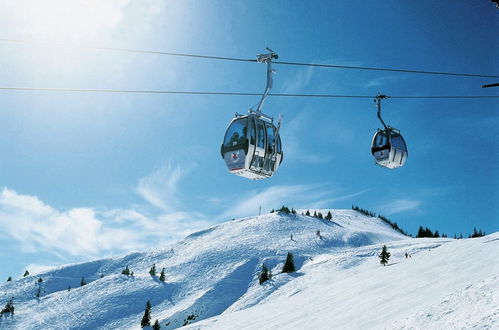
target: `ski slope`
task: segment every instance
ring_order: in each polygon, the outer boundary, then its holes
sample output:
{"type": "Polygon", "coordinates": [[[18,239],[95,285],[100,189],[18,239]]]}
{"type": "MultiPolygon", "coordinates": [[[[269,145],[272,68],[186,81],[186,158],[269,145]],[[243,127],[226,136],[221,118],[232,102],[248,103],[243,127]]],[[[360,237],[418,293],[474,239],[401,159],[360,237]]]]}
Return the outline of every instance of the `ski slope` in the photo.
{"type": "MultiPolygon", "coordinates": [[[[422,329],[461,328],[493,328],[499,325],[499,268],[497,258],[499,250],[499,234],[468,240],[438,239],[411,239],[397,232],[378,218],[368,217],[352,210],[332,210],[333,221],[306,216],[275,213],[230,221],[190,235],[175,245],[162,249],[61,267],[36,275],[0,284],[0,303],[2,307],[10,297],[14,297],[15,315],[1,319],[0,329],[138,329],[148,299],[152,305],[152,321],[159,319],[162,329],[172,329],[185,325],[190,329],[262,329],[291,328],[295,329],[368,328],[422,329]],[[297,272],[292,274],[280,274],[287,252],[294,253],[297,272]],[[263,285],[258,284],[258,275],[263,261],[272,270],[274,277],[263,285]],[[377,256],[385,243],[392,255],[388,266],[382,267],[377,256]],[[165,283],[148,274],[153,263],[159,273],[164,266],[166,275],[165,283]],[[128,265],[134,276],[125,276],[120,273],[128,265]],[[89,284],[80,287],[82,275],[89,284]],[[35,297],[39,289],[42,297],[35,297]],[[413,256],[406,259],[405,252],[413,256]]],[[[317,210],[325,214],[330,210],[317,210]]]]}

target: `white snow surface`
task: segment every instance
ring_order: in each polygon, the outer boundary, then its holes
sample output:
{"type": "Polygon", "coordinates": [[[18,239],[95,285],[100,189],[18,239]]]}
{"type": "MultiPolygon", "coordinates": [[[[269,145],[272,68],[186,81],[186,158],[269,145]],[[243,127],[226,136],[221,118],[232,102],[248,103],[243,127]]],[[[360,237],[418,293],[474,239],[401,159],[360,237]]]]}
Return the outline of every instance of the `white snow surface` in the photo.
{"type": "Polygon", "coordinates": [[[16,314],[0,318],[0,329],[139,329],[147,300],[152,303],[151,324],[158,318],[162,329],[172,329],[186,325],[186,329],[489,329],[499,329],[499,233],[472,239],[417,239],[404,236],[379,219],[365,216],[353,210],[318,210],[324,215],[331,211],[334,219],[330,221],[306,216],[275,213],[230,221],[190,235],[171,247],[142,253],[59,267],[39,274],[0,284],[0,308],[13,296],[16,314]],[[280,273],[288,251],[293,253],[297,272],[289,274],[280,273]],[[257,278],[263,262],[272,270],[273,278],[260,286],[257,278]],[[380,265],[378,255],[386,243],[391,256],[388,266],[380,265]],[[154,263],[158,273],[165,267],[166,283],[150,275],[149,270],[154,263]],[[133,277],[120,274],[126,265],[135,273],[133,277]],[[82,275],[89,284],[80,287],[82,275]],[[41,298],[34,296],[41,285],[41,298]],[[34,283],[40,278],[44,279],[41,284],[34,283]],[[406,259],[405,252],[412,256],[406,259]]]}

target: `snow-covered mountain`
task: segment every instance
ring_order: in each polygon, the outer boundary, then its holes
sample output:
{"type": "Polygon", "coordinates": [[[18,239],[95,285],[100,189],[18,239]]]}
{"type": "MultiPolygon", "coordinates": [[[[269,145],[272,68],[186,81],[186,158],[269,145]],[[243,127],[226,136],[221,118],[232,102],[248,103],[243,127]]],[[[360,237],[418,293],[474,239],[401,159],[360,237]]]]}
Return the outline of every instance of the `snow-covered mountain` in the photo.
{"type": "Polygon", "coordinates": [[[366,216],[351,210],[317,210],[325,214],[332,211],[332,221],[306,216],[275,213],[230,221],[193,234],[174,245],[164,249],[61,267],[39,274],[0,284],[0,303],[2,308],[9,298],[14,297],[15,314],[0,321],[0,329],[138,329],[148,299],[152,306],[152,321],[159,319],[162,330],[185,326],[189,328],[239,329],[250,328],[267,329],[397,328],[491,328],[499,326],[499,233],[480,238],[462,240],[444,239],[415,239],[404,236],[378,218],[366,216]],[[297,272],[289,274],[280,273],[288,251],[294,254],[297,272]],[[260,286],[258,277],[263,262],[272,270],[273,278],[260,286]],[[382,267],[377,256],[385,243],[391,256],[388,266],[382,267]],[[166,276],[165,283],[148,273],[154,263],[158,272],[164,267],[166,276]],[[121,275],[127,265],[134,276],[121,275]],[[82,276],[88,284],[80,287],[82,276]]]}

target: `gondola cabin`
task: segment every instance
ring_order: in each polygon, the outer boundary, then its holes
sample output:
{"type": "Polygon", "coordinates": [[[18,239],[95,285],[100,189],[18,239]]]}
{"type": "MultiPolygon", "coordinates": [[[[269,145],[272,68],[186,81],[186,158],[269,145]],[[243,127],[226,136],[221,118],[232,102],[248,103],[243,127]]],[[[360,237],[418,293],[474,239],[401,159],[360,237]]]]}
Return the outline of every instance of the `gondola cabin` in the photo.
{"type": "Polygon", "coordinates": [[[283,156],[280,137],[278,131],[272,121],[272,120],[254,113],[246,115],[237,115],[230,123],[227,129],[221,148],[221,154],[230,172],[243,177],[255,180],[263,179],[271,177],[275,172],[282,161],[283,156]]]}
{"type": "Polygon", "coordinates": [[[377,129],[379,130],[373,135],[371,151],[378,165],[391,169],[403,166],[408,156],[407,146],[402,136],[398,130],[390,127],[384,130],[377,129]]]}

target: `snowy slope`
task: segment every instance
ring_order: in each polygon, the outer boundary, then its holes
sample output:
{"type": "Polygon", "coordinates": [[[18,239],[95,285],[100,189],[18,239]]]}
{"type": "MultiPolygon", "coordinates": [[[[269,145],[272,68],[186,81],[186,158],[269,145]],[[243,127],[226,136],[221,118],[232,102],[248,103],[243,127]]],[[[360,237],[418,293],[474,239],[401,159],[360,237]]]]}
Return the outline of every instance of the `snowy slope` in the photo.
{"type": "MultiPolygon", "coordinates": [[[[153,320],[159,319],[163,329],[177,328],[188,322],[194,328],[281,328],[292,322],[294,328],[307,328],[311,325],[320,328],[343,327],[347,328],[392,327],[403,328],[443,326],[464,320],[484,325],[497,323],[498,311],[493,312],[489,306],[499,306],[497,299],[499,270],[494,256],[498,256],[499,236],[468,240],[432,239],[412,239],[405,237],[377,218],[367,217],[351,210],[332,210],[333,221],[321,220],[313,217],[271,214],[231,221],[188,236],[185,240],[165,249],[61,267],[44,273],[0,285],[0,304],[4,305],[8,298],[14,297],[15,317],[0,320],[0,329],[120,329],[139,328],[146,301],[151,300],[153,320]],[[298,270],[295,274],[278,274],[288,252],[293,252],[298,270]],[[392,254],[392,266],[381,267],[377,257],[382,243],[387,243],[392,254]],[[257,276],[263,261],[273,270],[274,278],[261,287],[258,283],[257,276]],[[165,267],[166,283],[161,282],[147,273],[154,263],[159,273],[165,267]],[[455,316],[468,310],[465,304],[471,304],[480,310],[460,319],[455,316]],[[121,276],[121,270],[128,265],[135,277],[121,276]],[[34,282],[41,277],[42,297],[34,298],[39,285],[34,282]],[[407,250],[413,257],[406,260],[402,255],[407,250]],[[89,284],[79,287],[82,275],[89,284]],[[322,238],[316,236],[319,229],[322,238]]],[[[324,215],[329,210],[320,210],[324,215]]]]}
{"type": "MultiPolygon", "coordinates": [[[[426,239],[410,239],[387,244],[393,259],[388,267],[381,266],[375,255],[381,251],[379,245],[350,249],[340,252],[318,256],[303,266],[296,277],[277,290],[273,290],[274,282],[254,289],[263,292],[267,291],[271,294],[260,304],[242,311],[228,313],[194,324],[186,329],[280,329],[284,328],[301,329],[490,329],[499,329],[499,232],[482,238],[462,240],[426,239]],[[406,259],[405,252],[410,253],[413,257],[406,259]]],[[[286,273],[279,277],[289,277],[286,273]]]]}

